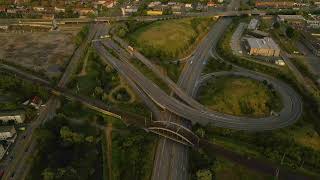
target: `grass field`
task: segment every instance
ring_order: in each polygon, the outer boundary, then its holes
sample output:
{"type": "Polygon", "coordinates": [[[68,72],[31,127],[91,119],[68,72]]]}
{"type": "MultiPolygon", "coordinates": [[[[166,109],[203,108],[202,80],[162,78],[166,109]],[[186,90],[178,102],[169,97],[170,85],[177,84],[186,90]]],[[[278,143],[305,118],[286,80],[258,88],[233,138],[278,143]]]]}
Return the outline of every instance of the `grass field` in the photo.
{"type": "Polygon", "coordinates": [[[209,29],[209,25],[212,21],[207,18],[186,18],[186,19],[159,21],[156,22],[138,29],[134,32],[129,35],[129,39],[146,55],[158,55],[163,57],[174,58],[180,57],[186,54],[188,50],[192,49],[192,45],[196,42],[197,38],[202,35],[209,29]]]}
{"type": "Polygon", "coordinates": [[[266,175],[256,172],[245,167],[226,160],[222,158],[217,158],[217,159],[215,163],[215,179],[219,179],[238,180],[270,180],[274,178],[266,175]]]}
{"type": "Polygon", "coordinates": [[[273,97],[275,96],[263,83],[250,79],[239,77],[222,77],[214,80],[210,80],[200,91],[198,98],[201,103],[213,110],[229,114],[236,115],[248,115],[256,117],[267,116],[271,110],[277,110],[281,109],[281,102],[273,100],[278,98],[273,97]],[[274,107],[274,104],[277,104],[277,107],[274,107]]]}

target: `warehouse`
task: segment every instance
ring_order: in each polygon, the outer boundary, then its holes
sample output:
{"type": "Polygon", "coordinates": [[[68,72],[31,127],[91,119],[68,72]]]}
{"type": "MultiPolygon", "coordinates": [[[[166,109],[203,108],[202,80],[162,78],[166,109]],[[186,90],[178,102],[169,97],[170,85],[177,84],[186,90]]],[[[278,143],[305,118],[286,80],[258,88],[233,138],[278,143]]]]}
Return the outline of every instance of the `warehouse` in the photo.
{"type": "Polygon", "coordinates": [[[266,37],[262,39],[256,38],[246,38],[246,47],[250,55],[263,56],[273,56],[278,57],[280,54],[280,49],[278,45],[270,38],[268,37],[266,37]]]}

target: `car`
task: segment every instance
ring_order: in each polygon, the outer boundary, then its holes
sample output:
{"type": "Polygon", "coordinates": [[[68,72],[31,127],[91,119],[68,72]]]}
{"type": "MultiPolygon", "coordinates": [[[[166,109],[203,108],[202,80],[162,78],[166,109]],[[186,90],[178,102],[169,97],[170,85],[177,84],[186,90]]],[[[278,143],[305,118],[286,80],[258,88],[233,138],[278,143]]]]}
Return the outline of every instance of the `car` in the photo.
{"type": "Polygon", "coordinates": [[[192,61],[189,63],[192,64],[194,62],[192,61]]]}

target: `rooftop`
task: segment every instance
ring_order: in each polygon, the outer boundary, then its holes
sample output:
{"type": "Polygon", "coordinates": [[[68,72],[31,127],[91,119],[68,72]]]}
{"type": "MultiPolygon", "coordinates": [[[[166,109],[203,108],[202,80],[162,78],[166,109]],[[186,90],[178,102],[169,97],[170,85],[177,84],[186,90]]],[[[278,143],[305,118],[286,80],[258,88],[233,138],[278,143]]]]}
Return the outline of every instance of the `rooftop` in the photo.
{"type": "Polygon", "coordinates": [[[274,42],[272,38],[266,37],[262,39],[256,38],[247,38],[247,41],[250,47],[252,48],[269,49],[280,50],[279,46],[274,42]]]}
{"type": "Polygon", "coordinates": [[[284,20],[305,20],[305,18],[301,15],[278,15],[278,17],[284,20]]]}
{"type": "Polygon", "coordinates": [[[14,126],[0,126],[0,132],[10,132],[13,128],[14,130],[14,126]]]}
{"type": "Polygon", "coordinates": [[[0,111],[0,116],[9,116],[16,115],[20,115],[26,113],[22,110],[16,110],[12,111],[0,111]]]}

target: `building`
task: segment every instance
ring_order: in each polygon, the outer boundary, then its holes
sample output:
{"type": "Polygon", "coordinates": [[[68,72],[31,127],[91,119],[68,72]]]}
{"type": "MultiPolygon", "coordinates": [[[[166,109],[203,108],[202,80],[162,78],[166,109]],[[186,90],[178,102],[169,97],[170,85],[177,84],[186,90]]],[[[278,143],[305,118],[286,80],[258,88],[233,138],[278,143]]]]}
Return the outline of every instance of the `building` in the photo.
{"type": "Polygon", "coordinates": [[[45,8],[43,7],[33,7],[33,10],[37,12],[45,12],[45,8]]]}
{"type": "Polygon", "coordinates": [[[7,31],[9,27],[8,25],[0,25],[0,30],[5,31],[7,31]]]}
{"type": "Polygon", "coordinates": [[[248,30],[253,30],[257,29],[257,28],[259,21],[260,20],[254,18],[252,19],[251,19],[249,24],[248,25],[248,30]]]}
{"type": "Polygon", "coordinates": [[[277,20],[281,22],[290,21],[305,21],[305,18],[301,15],[278,15],[277,18],[277,20]]]}
{"type": "Polygon", "coordinates": [[[246,38],[246,47],[249,52],[250,55],[263,56],[273,56],[278,57],[280,54],[280,49],[278,45],[274,42],[272,38],[266,37],[262,39],[256,38],[246,38]]]}
{"type": "Polygon", "coordinates": [[[0,126],[0,140],[7,140],[15,137],[16,133],[16,131],[14,127],[15,126],[0,126]]]}
{"type": "Polygon", "coordinates": [[[192,8],[192,4],[191,3],[187,3],[186,5],[185,3],[185,8],[192,8]]]}
{"type": "Polygon", "coordinates": [[[162,15],[163,13],[163,11],[159,10],[148,10],[147,13],[147,15],[152,15],[150,16],[158,15],[162,15]]]}
{"type": "Polygon", "coordinates": [[[126,6],[125,8],[121,8],[122,14],[124,16],[128,14],[132,14],[137,12],[138,11],[138,7],[130,6],[126,6]]]}
{"type": "Polygon", "coordinates": [[[89,8],[76,8],[75,12],[76,11],[80,16],[85,16],[91,14],[95,14],[95,11],[93,9],[89,8]]]}
{"type": "Polygon", "coordinates": [[[214,2],[210,1],[208,3],[207,1],[207,6],[210,7],[216,7],[218,5],[214,2]]]}
{"type": "Polygon", "coordinates": [[[156,6],[158,6],[162,4],[160,1],[153,1],[155,2],[151,2],[148,4],[148,8],[152,8],[156,6]]]}
{"type": "Polygon", "coordinates": [[[307,27],[310,28],[315,29],[320,28],[320,20],[307,20],[307,27]]]}
{"type": "Polygon", "coordinates": [[[65,8],[63,7],[59,7],[55,6],[54,9],[55,12],[58,13],[65,13],[65,8]]]}
{"type": "Polygon", "coordinates": [[[293,27],[300,28],[300,29],[304,27],[305,25],[305,18],[303,16],[299,15],[279,15],[278,14],[277,19],[280,22],[284,22],[293,26],[293,27]]]}
{"type": "Polygon", "coordinates": [[[0,161],[4,156],[6,151],[3,146],[4,145],[0,144],[0,161]]]}
{"type": "Polygon", "coordinates": [[[313,36],[309,33],[308,32],[304,32],[302,33],[301,34],[301,41],[311,50],[314,55],[319,56],[320,56],[320,40],[313,36]]]}
{"type": "Polygon", "coordinates": [[[254,31],[249,31],[251,32],[247,33],[255,37],[260,38],[268,37],[269,35],[269,33],[263,31],[257,30],[252,30],[254,31]]]}
{"type": "Polygon", "coordinates": [[[260,8],[293,8],[294,6],[294,1],[287,1],[271,0],[256,0],[255,5],[255,7],[260,8]]]}
{"type": "Polygon", "coordinates": [[[16,123],[23,123],[25,120],[25,112],[23,111],[12,111],[10,112],[0,112],[0,121],[6,123],[11,120],[15,122],[16,123]]]}

